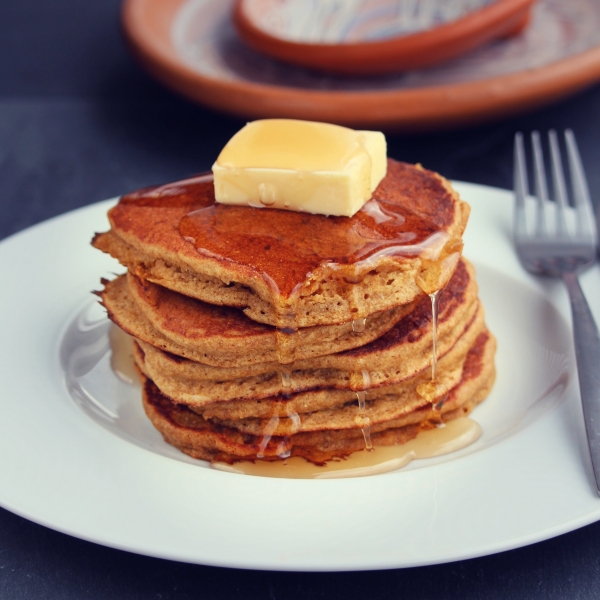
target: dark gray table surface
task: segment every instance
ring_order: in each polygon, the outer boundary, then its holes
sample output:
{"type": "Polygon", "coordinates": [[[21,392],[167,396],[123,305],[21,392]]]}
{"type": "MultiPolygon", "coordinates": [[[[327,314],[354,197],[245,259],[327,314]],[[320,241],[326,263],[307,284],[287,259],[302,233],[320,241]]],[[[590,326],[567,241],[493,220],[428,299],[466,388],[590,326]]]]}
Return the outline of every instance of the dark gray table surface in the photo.
{"type": "MultiPolygon", "coordinates": [[[[23,0],[15,2],[4,1],[0,3],[0,239],[60,213],[151,184],[172,180],[208,169],[226,140],[243,124],[242,120],[202,109],[161,88],[142,71],[129,56],[119,30],[119,0],[23,0]]],[[[538,544],[492,556],[436,566],[377,572],[317,574],[240,571],[184,564],[140,556],[95,545],[39,526],[0,508],[0,598],[16,599],[151,598],[266,598],[271,600],[289,598],[410,598],[417,599],[570,598],[583,599],[600,597],[600,523],[538,544]]],[[[508,188],[512,186],[512,141],[515,131],[573,127],[578,139],[594,199],[600,198],[600,85],[560,103],[523,116],[486,125],[441,133],[404,136],[388,135],[389,156],[411,162],[419,162],[449,178],[508,188]]]]}

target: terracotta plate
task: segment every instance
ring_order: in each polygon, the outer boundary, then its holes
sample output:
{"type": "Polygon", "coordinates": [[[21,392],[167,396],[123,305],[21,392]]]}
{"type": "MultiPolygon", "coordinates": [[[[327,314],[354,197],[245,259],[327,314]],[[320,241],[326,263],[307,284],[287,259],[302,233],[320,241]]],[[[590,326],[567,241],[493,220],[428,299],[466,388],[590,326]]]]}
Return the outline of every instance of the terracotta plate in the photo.
{"type": "Polygon", "coordinates": [[[125,0],[122,13],[125,32],[134,51],[149,71],[165,84],[188,97],[213,108],[248,118],[285,117],[318,120],[371,128],[413,130],[437,129],[514,114],[559,99],[600,79],[600,4],[595,0],[541,0],[533,7],[531,23],[521,35],[493,43],[443,65],[396,75],[369,77],[330,76],[282,63],[254,52],[239,40],[231,19],[234,0],[125,0]]]}

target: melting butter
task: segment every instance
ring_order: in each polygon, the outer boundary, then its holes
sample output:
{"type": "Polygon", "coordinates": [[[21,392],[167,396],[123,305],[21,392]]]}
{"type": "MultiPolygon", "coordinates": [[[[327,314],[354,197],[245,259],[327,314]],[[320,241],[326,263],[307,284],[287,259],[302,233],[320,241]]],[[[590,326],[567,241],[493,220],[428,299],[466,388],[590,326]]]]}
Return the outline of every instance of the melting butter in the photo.
{"type": "Polygon", "coordinates": [[[338,461],[329,461],[323,466],[318,466],[300,457],[296,457],[272,462],[258,460],[254,462],[238,462],[232,465],[221,463],[213,463],[212,467],[219,470],[233,473],[269,477],[303,479],[324,479],[368,476],[400,469],[415,459],[431,458],[455,452],[472,444],[478,440],[482,432],[479,424],[469,418],[464,417],[448,421],[444,427],[423,431],[414,439],[404,444],[396,446],[375,446],[372,451],[363,450],[355,452],[346,459],[338,461]]]}
{"type": "Polygon", "coordinates": [[[216,201],[220,203],[275,208],[326,215],[352,216],[367,202],[387,171],[386,142],[382,132],[358,131],[331,124],[285,119],[267,119],[249,123],[231,138],[220,154],[213,168],[216,201]]]}

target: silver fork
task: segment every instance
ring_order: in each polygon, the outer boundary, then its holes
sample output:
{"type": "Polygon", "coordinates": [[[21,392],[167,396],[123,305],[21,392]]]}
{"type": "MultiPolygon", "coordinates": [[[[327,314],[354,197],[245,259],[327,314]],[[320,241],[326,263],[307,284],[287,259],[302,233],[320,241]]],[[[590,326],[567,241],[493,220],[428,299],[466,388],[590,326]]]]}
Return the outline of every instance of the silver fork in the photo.
{"type": "Polygon", "coordinates": [[[526,199],[528,195],[528,186],[525,154],[522,133],[517,133],[515,137],[514,166],[514,185],[516,201],[514,235],[517,252],[524,267],[534,274],[561,277],[567,288],[571,304],[573,328],[578,374],[585,424],[597,492],[600,497],[600,339],[597,327],[578,280],[578,275],[595,262],[597,234],[589,192],[574,135],[571,130],[566,130],[565,136],[576,219],[576,231],[574,236],[569,233],[566,216],[569,205],[556,131],[549,131],[549,137],[556,221],[553,228],[546,223],[546,206],[548,202],[548,191],[539,132],[532,133],[532,140],[537,207],[533,232],[529,231],[526,216],[526,199]]]}

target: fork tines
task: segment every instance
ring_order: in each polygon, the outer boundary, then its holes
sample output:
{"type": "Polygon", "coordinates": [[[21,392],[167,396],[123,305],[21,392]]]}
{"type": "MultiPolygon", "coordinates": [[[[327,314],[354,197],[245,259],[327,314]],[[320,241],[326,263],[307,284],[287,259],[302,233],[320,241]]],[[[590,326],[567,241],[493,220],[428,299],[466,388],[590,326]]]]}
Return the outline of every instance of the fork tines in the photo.
{"type": "MultiPolygon", "coordinates": [[[[533,167],[537,205],[533,236],[529,232],[526,215],[526,199],[529,194],[527,168],[523,136],[520,132],[515,135],[514,162],[514,184],[516,200],[515,225],[514,229],[516,241],[533,238],[540,239],[549,235],[549,227],[546,221],[546,207],[550,205],[546,177],[541,139],[539,132],[535,131],[531,134],[533,158],[533,167]]],[[[592,205],[588,188],[578,149],[573,132],[569,129],[564,133],[569,166],[571,194],[576,215],[576,227],[575,236],[582,241],[596,243],[596,230],[594,222],[592,205]]],[[[555,223],[552,236],[554,239],[569,238],[566,213],[570,203],[565,182],[557,133],[552,129],[548,134],[555,212],[555,223]]]]}

